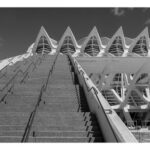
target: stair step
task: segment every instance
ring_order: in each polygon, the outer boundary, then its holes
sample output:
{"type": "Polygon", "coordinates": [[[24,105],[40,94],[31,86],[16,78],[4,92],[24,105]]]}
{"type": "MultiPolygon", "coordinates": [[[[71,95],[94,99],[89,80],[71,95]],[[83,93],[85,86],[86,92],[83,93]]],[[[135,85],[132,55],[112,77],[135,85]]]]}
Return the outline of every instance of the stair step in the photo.
{"type": "MultiPolygon", "coordinates": [[[[92,142],[102,142],[103,140],[96,118],[94,114],[89,112],[88,105],[82,91],[77,84],[75,88],[73,81],[74,75],[70,72],[70,68],[68,60],[66,56],[58,56],[54,69],[48,81],[47,88],[43,94],[39,105],[36,112],[30,132],[28,142],[92,142]]],[[[33,70],[33,65],[29,70],[29,78],[26,78],[24,83],[19,83],[23,76],[18,76],[17,82],[12,90],[12,92],[7,95],[0,104],[0,142],[21,142],[23,135],[31,113],[34,109],[39,97],[40,91],[42,86],[45,82],[51,66],[55,57],[47,56],[43,62],[36,66],[39,66],[33,70]]],[[[2,83],[6,83],[7,79],[2,79],[2,83]]],[[[39,57],[35,56],[34,61],[39,57]]],[[[21,67],[25,69],[24,65],[21,67]]],[[[28,65],[33,61],[31,60],[28,65]]],[[[11,70],[10,72],[11,76],[12,74],[11,70]]]]}
{"type": "MultiPolygon", "coordinates": [[[[99,133],[95,134],[93,131],[88,133],[88,131],[36,131],[36,128],[34,131],[34,127],[33,129],[30,133],[30,136],[33,137],[88,137],[89,133],[91,135],[95,135],[100,136],[100,134],[99,133]]],[[[20,130],[16,131],[16,130],[14,131],[4,131],[0,132],[0,137],[3,136],[23,136],[24,132],[23,130],[19,131],[20,130]]]]}
{"type": "Polygon", "coordinates": [[[7,104],[14,105],[20,105],[18,104],[28,105],[35,104],[37,102],[38,96],[29,96],[15,95],[8,95],[5,99],[5,102],[6,100],[7,104]]]}
{"type": "Polygon", "coordinates": [[[3,112],[7,112],[5,111],[10,112],[29,112],[33,111],[34,107],[34,105],[16,105],[12,106],[8,104],[4,104],[0,105],[0,113],[3,112]]]}
{"type": "Polygon", "coordinates": [[[28,141],[29,142],[54,142],[54,143],[58,142],[65,143],[63,142],[68,143],[73,143],[73,142],[77,143],[78,141],[78,143],[89,142],[89,138],[85,137],[84,138],[82,137],[42,137],[34,138],[30,137],[28,141]]]}
{"type": "Polygon", "coordinates": [[[18,136],[22,137],[24,133],[23,129],[22,131],[4,131],[0,132],[0,137],[5,136],[11,136],[9,137],[14,136],[18,136]]]}
{"type": "Polygon", "coordinates": [[[54,89],[50,89],[46,91],[48,92],[45,93],[45,96],[50,96],[48,95],[52,96],[56,96],[54,95],[61,96],[63,97],[64,96],[72,97],[76,97],[76,93],[75,90],[72,90],[68,91],[64,89],[63,90],[61,89],[62,90],[57,89],[53,90],[54,89]]]}
{"type": "MultiPolygon", "coordinates": [[[[87,137],[88,136],[88,132],[84,131],[36,131],[36,128],[34,131],[34,129],[30,132],[30,136],[39,137],[87,137]]],[[[93,133],[94,132],[91,132],[91,136],[93,133]]]]}
{"type": "Polygon", "coordinates": [[[44,94],[42,98],[43,101],[49,102],[50,100],[51,104],[53,102],[57,103],[58,102],[59,103],[64,102],[68,103],[66,102],[76,102],[77,100],[77,96],[76,95],[74,96],[70,96],[66,95],[68,96],[65,95],[61,96],[63,95],[49,96],[44,94]]]}
{"type": "MultiPolygon", "coordinates": [[[[74,126],[75,127],[71,126],[49,126],[45,125],[47,126],[32,125],[32,128],[37,130],[38,131],[44,131],[42,132],[47,131],[51,131],[49,132],[56,131],[69,131],[67,130],[74,131],[78,131],[80,132],[84,130],[85,132],[87,127],[83,126],[76,127],[74,126]]],[[[14,125],[16,124],[12,125],[11,124],[9,125],[0,125],[0,132],[7,131],[16,131],[25,130],[26,125],[14,125]]],[[[87,131],[92,131],[99,132],[99,128],[96,126],[89,126],[87,131]]]]}
{"type": "Polygon", "coordinates": [[[25,130],[26,126],[26,124],[24,125],[14,125],[8,124],[10,125],[0,125],[0,132],[7,131],[16,131],[25,130]]]}
{"type": "Polygon", "coordinates": [[[4,142],[9,143],[13,143],[11,142],[16,143],[21,142],[22,136],[0,136],[0,142],[6,143],[4,142]]]}

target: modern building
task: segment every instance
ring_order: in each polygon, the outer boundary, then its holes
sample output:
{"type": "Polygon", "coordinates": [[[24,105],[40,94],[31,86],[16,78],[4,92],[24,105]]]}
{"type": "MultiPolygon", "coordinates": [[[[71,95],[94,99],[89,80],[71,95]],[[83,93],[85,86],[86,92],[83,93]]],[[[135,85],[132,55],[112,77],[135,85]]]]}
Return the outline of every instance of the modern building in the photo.
{"type": "Polygon", "coordinates": [[[49,36],[43,26],[41,28],[34,43],[30,46],[25,54],[10,58],[1,60],[0,65],[0,128],[0,142],[150,142],[150,78],[150,41],[147,27],[134,39],[129,38],[124,35],[122,27],[119,28],[114,35],[110,38],[100,36],[95,26],[87,36],[77,41],[69,26],[66,30],[59,41],[56,41],[49,36]]]}

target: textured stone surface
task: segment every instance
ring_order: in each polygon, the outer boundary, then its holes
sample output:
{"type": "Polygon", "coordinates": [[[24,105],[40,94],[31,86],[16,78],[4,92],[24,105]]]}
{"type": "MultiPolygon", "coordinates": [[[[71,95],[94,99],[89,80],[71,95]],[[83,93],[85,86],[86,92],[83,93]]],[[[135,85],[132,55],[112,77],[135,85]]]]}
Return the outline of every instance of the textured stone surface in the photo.
{"type": "MultiPolygon", "coordinates": [[[[100,131],[94,114],[90,113],[86,100],[79,88],[79,85],[74,86],[74,76],[70,69],[69,62],[66,56],[58,56],[57,60],[52,74],[48,81],[47,90],[42,94],[41,101],[37,109],[29,135],[28,142],[92,142],[96,141],[103,142],[102,136],[100,131]]],[[[47,79],[50,67],[54,59],[51,60],[52,56],[45,59],[35,70],[30,72],[29,76],[24,83],[19,83],[23,77],[20,75],[15,85],[11,91],[3,98],[0,104],[0,142],[21,142],[22,137],[23,135],[31,113],[34,109],[39,97],[40,90],[43,84],[47,79]]],[[[11,71],[7,75],[12,75],[12,68],[10,67],[11,71]]],[[[6,83],[6,79],[0,81],[3,83],[6,83]]],[[[26,65],[30,65],[30,63],[26,63],[26,65]]],[[[5,95],[1,94],[1,98],[5,95]]]]}

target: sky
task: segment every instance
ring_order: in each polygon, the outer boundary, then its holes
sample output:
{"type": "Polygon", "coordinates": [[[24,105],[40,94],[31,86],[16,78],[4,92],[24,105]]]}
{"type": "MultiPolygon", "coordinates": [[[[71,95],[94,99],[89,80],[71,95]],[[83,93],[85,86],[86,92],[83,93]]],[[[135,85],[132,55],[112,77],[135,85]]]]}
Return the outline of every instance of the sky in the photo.
{"type": "Polygon", "coordinates": [[[0,59],[2,59],[18,55],[25,53],[30,45],[34,42],[39,31],[41,26],[43,25],[48,33],[50,37],[58,41],[59,41],[62,35],[68,26],[70,26],[77,40],[87,36],[94,26],[96,26],[98,30],[101,37],[105,36],[111,38],[112,36],[120,26],[122,26],[126,37],[135,38],[146,26],[150,26],[150,8],[0,8],[0,59]]]}

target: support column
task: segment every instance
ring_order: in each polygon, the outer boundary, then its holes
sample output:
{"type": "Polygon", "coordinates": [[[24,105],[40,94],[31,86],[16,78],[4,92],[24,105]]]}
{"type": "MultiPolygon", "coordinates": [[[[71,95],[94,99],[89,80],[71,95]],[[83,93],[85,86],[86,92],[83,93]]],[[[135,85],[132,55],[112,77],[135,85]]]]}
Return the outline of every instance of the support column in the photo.
{"type": "Polygon", "coordinates": [[[150,111],[148,111],[144,119],[144,121],[146,121],[150,120],[150,111]]]}
{"type": "Polygon", "coordinates": [[[134,126],[134,122],[131,117],[130,112],[129,114],[128,108],[125,107],[121,110],[123,110],[123,113],[127,123],[127,125],[132,126],[134,126]]]}

